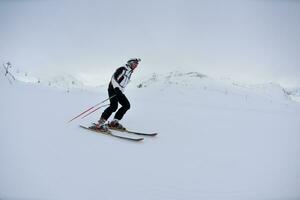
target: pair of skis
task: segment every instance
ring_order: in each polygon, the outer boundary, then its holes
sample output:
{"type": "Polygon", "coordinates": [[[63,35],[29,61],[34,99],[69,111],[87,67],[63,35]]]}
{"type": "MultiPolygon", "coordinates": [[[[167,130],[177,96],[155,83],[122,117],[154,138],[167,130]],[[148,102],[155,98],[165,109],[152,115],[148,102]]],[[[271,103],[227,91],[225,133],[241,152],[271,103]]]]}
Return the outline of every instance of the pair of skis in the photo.
{"type": "Polygon", "coordinates": [[[109,130],[104,132],[104,131],[97,130],[97,129],[80,125],[80,127],[86,129],[86,130],[90,130],[95,132],[100,133],[114,137],[131,141],[137,141],[135,142],[141,141],[145,138],[142,137],[136,138],[124,136],[121,136],[113,133],[112,130],[133,134],[141,136],[155,136],[158,134],[156,133],[149,133],[137,132],[128,130],[124,130],[118,129],[109,128],[109,130]]]}

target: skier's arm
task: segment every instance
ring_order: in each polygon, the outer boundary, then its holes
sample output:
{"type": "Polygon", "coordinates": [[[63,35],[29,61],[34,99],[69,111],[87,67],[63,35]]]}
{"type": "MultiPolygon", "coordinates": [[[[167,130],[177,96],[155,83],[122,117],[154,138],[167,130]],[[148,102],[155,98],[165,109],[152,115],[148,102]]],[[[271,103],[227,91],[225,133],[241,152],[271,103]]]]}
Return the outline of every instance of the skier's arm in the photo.
{"type": "Polygon", "coordinates": [[[112,78],[111,81],[112,84],[114,89],[118,89],[117,88],[121,91],[123,91],[123,89],[121,85],[118,83],[122,81],[121,79],[123,78],[122,76],[124,72],[125,74],[125,68],[123,67],[121,67],[117,69],[115,73],[114,73],[112,78]]]}

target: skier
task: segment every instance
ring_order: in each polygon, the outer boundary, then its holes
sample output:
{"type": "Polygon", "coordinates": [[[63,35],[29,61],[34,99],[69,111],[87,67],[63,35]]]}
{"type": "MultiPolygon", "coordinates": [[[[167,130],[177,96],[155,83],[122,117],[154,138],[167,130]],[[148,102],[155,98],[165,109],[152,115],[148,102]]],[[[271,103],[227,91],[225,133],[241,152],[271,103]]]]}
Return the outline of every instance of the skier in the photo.
{"type": "Polygon", "coordinates": [[[130,103],[129,101],[123,92],[126,86],[129,82],[132,74],[133,72],[136,68],[141,60],[141,59],[137,58],[133,58],[129,60],[128,60],[126,64],[125,65],[118,68],[113,74],[108,87],[108,94],[110,98],[110,106],[104,110],[104,111],[101,116],[101,117],[96,125],[96,128],[101,131],[108,131],[108,128],[127,130],[120,123],[119,121],[123,118],[124,114],[130,109],[130,103]],[[106,122],[111,115],[111,114],[116,111],[117,111],[114,116],[114,118],[107,126],[106,122]],[[118,103],[120,103],[122,107],[118,109],[118,103]]]}

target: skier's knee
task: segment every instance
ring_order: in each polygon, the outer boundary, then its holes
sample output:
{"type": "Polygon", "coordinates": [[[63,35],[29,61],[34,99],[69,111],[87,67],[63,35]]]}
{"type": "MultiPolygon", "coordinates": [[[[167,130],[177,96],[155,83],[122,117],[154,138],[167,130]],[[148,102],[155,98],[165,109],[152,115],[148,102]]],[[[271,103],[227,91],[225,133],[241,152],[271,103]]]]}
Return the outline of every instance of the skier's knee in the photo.
{"type": "Polygon", "coordinates": [[[127,103],[129,104],[124,105],[124,108],[127,110],[129,110],[131,106],[129,102],[127,103]]]}
{"type": "Polygon", "coordinates": [[[114,113],[118,108],[118,105],[111,105],[111,109],[114,113]]]}

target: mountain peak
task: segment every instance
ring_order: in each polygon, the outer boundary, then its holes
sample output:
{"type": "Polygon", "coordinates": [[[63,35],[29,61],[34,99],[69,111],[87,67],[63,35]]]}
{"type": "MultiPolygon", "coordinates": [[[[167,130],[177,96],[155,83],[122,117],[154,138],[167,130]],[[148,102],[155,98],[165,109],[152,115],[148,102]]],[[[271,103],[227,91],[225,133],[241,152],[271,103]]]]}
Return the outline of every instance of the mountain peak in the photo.
{"type": "Polygon", "coordinates": [[[165,74],[161,74],[153,73],[150,78],[145,78],[146,80],[138,84],[137,88],[147,87],[154,84],[158,82],[162,82],[160,83],[165,84],[187,85],[191,85],[193,81],[197,81],[204,78],[207,78],[207,76],[198,72],[185,72],[173,71],[165,74]]]}

